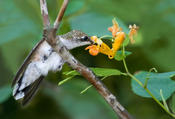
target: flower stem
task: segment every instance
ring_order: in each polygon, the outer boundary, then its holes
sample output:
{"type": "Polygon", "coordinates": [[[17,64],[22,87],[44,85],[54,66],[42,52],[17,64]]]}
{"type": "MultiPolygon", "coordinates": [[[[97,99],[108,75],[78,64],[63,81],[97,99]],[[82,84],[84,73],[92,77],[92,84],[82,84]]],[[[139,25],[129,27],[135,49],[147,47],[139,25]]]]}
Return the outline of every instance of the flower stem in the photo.
{"type": "Polygon", "coordinates": [[[124,58],[123,59],[123,63],[127,74],[128,72],[129,74],[129,71],[126,64],[125,57],[125,47],[123,46],[122,50],[122,54],[124,58]]]}
{"type": "MultiPolygon", "coordinates": [[[[174,118],[175,118],[175,115],[168,110],[168,108],[167,108],[153,95],[148,88],[144,86],[144,84],[140,81],[138,80],[140,79],[138,79],[133,75],[130,73],[127,67],[126,62],[124,57],[123,61],[124,67],[126,71],[126,72],[125,76],[127,73],[127,77],[128,76],[132,79],[136,81],[141,87],[145,89],[145,90],[153,99],[159,106],[163,108],[163,110],[164,110],[170,115],[174,118]]],[[[123,48],[123,54],[124,52],[124,46],[123,48]]]]}

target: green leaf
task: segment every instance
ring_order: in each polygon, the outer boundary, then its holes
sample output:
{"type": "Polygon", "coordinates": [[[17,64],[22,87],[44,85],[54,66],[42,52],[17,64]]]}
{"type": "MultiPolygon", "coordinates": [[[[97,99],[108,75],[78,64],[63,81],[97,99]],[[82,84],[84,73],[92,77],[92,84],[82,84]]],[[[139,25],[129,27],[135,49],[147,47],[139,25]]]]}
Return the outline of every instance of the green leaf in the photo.
{"type": "Polygon", "coordinates": [[[117,75],[121,75],[121,72],[119,70],[115,69],[99,68],[90,68],[96,75],[101,77],[104,76],[108,76],[117,75]]]}
{"type": "Polygon", "coordinates": [[[5,85],[5,86],[0,88],[0,103],[2,103],[6,101],[11,95],[11,86],[9,85],[5,85]]]}
{"type": "Polygon", "coordinates": [[[120,61],[127,57],[128,56],[132,54],[132,52],[126,51],[125,52],[124,56],[122,52],[123,51],[117,51],[115,56],[114,59],[118,61],[120,61]]]}
{"type": "MultiPolygon", "coordinates": [[[[117,75],[121,75],[121,72],[119,70],[115,69],[101,68],[90,68],[95,74],[96,75],[100,77],[103,77],[106,76],[104,77],[108,76],[117,75]]],[[[64,72],[65,75],[80,75],[77,71],[73,70],[74,71],[64,72]]]]}
{"type": "MultiPolygon", "coordinates": [[[[140,72],[134,75],[137,79],[143,83],[141,84],[144,84],[146,79],[149,78],[148,82],[147,87],[150,91],[158,100],[162,100],[161,96],[160,95],[160,91],[162,88],[162,93],[166,101],[169,98],[175,90],[175,82],[169,78],[175,74],[175,72],[158,73],[154,73],[143,71],[140,72]]],[[[151,98],[151,96],[145,91],[143,87],[142,87],[134,80],[132,80],[132,84],[131,82],[133,92],[140,96],[145,97],[151,98]]]]}

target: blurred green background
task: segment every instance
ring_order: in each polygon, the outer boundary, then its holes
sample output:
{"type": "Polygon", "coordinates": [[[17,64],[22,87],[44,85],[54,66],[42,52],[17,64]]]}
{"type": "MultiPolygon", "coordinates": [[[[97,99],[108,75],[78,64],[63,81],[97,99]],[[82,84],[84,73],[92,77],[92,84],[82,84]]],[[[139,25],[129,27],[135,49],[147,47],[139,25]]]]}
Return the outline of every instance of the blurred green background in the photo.
{"type": "MultiPolygon", "coordinates": [[[[50,72],[37,94],[32,101],[27,107],[21,107],[19,102],[15,101],[11,95],[11,89],[10,85],[15,74],[24,59],[32,48],[42,37],[42,21],[40,11],[39,0],[0,0],[0,95],[0,119],[40,119],[38,118],[47,119],[113,119],[117,118],[115,114],[109,106],[94,88],[89,89],[85,94],[81,95],[79,94],[89,83],[81,77],[77,77],[61,86],[57,86],[58,82],[66,78],[61,72],[53,73],[50,72]]],[[[153,67],[154,67],[160,72],[174,71],[175,67],[175,0],[70,0],[70,2],[58,34],[63,34],[73,29],[81,30],[90,35],[96,35],[100,36],[110,34],[107,30],[108,27],[112,25],[112,19],[116,17],[124,31],[128,32],[127,25],[135,23],[140,27],[137,39],[135,45],[130,45],[125,49],[132,52],[132,55],[126,59],[129,69],[133,73],[140,70],[148,70],[153,67]]],[[[132,91],[129,78],[118,76],[114,76],[106,79],[104,82],[131,114],[138,119],[172,119],[151,99],[136,96],[132,91]]],[[[124,72],[122,62],[117,62],[114,60],[110,60],[105,56],[101,54],[95,57],[89,55],[87,51],[84,51],[85,46],[71,51],[77,59],[87,66],[92,67],[97,67],[116,68],[124,72]]],[[[61,0],[47,0],[50,18],[53,24],[62,2],[61,0]]],[[[62,72],[71,70],[66,64],[63,68],[62,72]]],[[[171,98],[168,101],[170,105],[171,98]]]]}

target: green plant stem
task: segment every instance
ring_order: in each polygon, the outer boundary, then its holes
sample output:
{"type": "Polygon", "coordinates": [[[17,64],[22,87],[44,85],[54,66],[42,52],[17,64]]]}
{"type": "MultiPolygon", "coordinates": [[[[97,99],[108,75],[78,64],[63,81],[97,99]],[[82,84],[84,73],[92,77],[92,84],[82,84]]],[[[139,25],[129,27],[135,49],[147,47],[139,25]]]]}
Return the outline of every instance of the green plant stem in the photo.
{"type": "MultiPolygon", "coordinates": [[[[149,90],[148,88],[143,85],[145,84],[142,84],[142,82],[138,80],[135,76],[130,73],[127,67],[125,59],[123,59],[123,63],[126,71],[126,74],[132,79],[136,81],[139,85],[143,87],[148,94],[154,99],[152,100],[155,100],[158,105],[159,103],[160,107],[161,107],[170,115],[174,118],[175,118],[175,115],[168,110],[167,109],[161,102],[157,99],[156,98],[149,90]]],[[[124,51],[124,48],[123,49],[124,51]]]]}
{"type": "MultiPolygon", "coordinates": [[[[88,89],[92,87],[94,85],[89,85],[89,86],[85,88],[85,89],[80,92],[80,94],[81,94],[85,93],[88,89]]],[[[106,76],[101,79],[102,80],[103,80],[108,77],[106,76]]]]}
{"type": "Polygon", "coordinates": [[[165,108],[169,111],[169,108],[163,95],[162,89],[160,89],[160,95],[161,97],[165,108]]]}
{"type": "Polygon", "coordinates": [[[112,38],[113,37],[109,35],[105,35],[99,38],[102,39],[107,37],[111,37],[111,39],[108,40],[112,40],[112,38]]]}
{"type": "Polygon", "coordinates": [[[128,71],[127,75],[134,80],[141,86],[144,87],[144,86],[141,81],[140,81],[134,76],[130,73],[128,71]]]}
{"type": "Polygon", "coordinates": [[[134,80],[141,86],[146,90],[145,91],[158,103],[163,109],[164,107],[166,111],[166,109],[162,104],[161,102],[157,100],[154,96],[149,90],[146,86],[145,89],[144,86],[141,81],[139,81],[136,77],[129,73],[128,72],[128,76],[132,78],[134,80]]]}
{"type": "Polygon", "coordinates": [[[128,72],[129,74],[129,71],[127,67],[125,59],[123,59],[123,63],[127,74],[128,72]]]}
{"type": "Polygon", "coordinates": [[[166,112],[174,118],[175,118],[175,115],[168,110],[167,109],[160,101],[156,99],[154,95],[150,92],[148,88],[145,88],[146,92],[160,105],[166,112]]]}
{"type": "Polygon", "coordinates": [[[72,79],[74,76],[71,76],[63,80],[58,83],[59,86],[72,79]]]}
{"type": "MultiPolygon", "coordinates": [[[[123,58],[123,63],[127,74],[128,72],[129,74],[129,71],[126,64],[125,58],[123,58]]],[[[123,57],[125,57],[125,47],[123,45],[122,52],[123,57]]]]}

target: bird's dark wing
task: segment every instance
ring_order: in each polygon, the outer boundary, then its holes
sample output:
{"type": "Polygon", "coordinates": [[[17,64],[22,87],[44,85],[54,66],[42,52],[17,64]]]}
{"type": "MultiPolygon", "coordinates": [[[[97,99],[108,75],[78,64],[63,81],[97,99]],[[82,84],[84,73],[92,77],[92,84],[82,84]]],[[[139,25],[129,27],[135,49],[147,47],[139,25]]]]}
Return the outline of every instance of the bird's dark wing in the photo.
{"type": "Polygon", "coordinates": [[[33,52],[29,54],[29,55],[20,69],[15,77],[13,84],[12,83],[13,89],[13,95],[16,100],[23,98],[25,98],[24,100],[24,104],[30,100],[30,99],[39,85],[40,80],[44,78],[43,77],[47,75],[49,71],[60,71],[64,62],[60,56],[55,52],[53,50],[51,46],[45,41],[40,41],[40,43],[36,45],[36,46],[33,50],[33,52]]]}
{"type": "Polygon", "coordinates": [[[30,62],[32,57],[35,55],[35,51],[39,48],[42,43],[43,43],[44,39],[40,41],[32,50],[26,58],[21,66],[17,72],[14,78],[12,84],[12,88],[14,86],[19,79],[21,79],[21,77],[22,77],[24,72],[26,68],[30,62]]]}
{"type": "Polygon", "coordinates": [[[22,105],[24,106],[29,103],[29,102],[36,93],[38,89],[38,88],[43,80],[44,78],[44,76],[42,76],[33,83],[27,87],[26,86],[26,90],[24,92],[25,95],[22,101],[22,105]]]}

